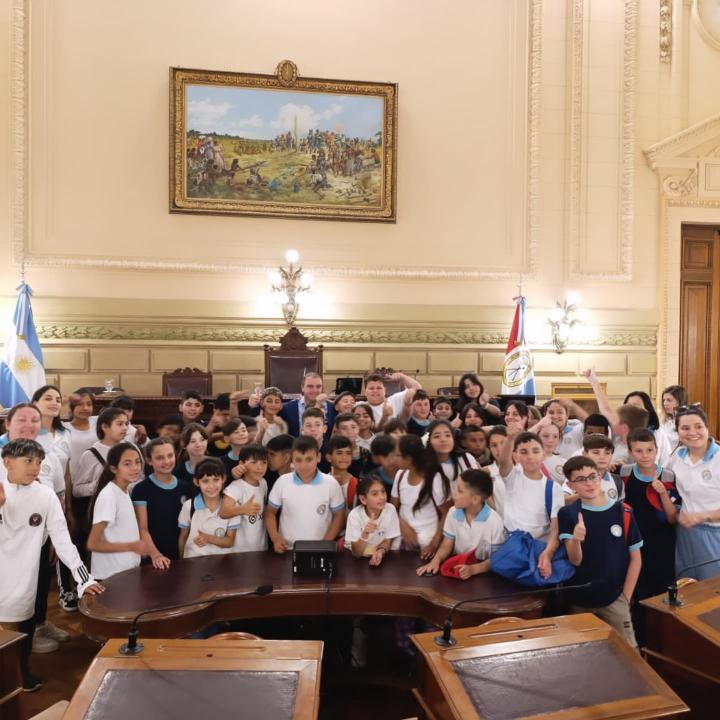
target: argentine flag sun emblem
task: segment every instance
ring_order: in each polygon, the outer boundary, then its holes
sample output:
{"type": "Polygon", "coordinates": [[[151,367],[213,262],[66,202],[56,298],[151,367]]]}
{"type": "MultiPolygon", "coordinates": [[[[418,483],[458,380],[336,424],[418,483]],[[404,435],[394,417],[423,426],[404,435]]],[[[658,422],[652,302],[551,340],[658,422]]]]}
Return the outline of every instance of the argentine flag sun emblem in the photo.
{"type": "Polygon", "coordinates": [[[19,293],[12,325],[8,328],[2,360],[0,364],[0,404],[8,408],[20,402],[28,402],[35,391],[46,383],[42,353],[34,324],[30,298],[32,292],[29,286],[23,282],[18,289],[19,293]]]}

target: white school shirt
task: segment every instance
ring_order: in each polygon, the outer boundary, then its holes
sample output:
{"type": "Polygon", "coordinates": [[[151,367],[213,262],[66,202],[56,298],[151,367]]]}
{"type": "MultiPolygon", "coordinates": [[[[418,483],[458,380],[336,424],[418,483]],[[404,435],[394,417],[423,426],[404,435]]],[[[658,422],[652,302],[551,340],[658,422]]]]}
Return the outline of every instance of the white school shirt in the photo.
{"type": "Polygon", "coordinates": [[[86,568],[70,538],[62,508],[56,494],[42,483],[34,482],[29,485],[18,485],[3,478],[2,485],[7,500],[0,508],[0,622],[19,622],[29,619],[34,614],[41,549],[48,535],[61,561],[70,569],[78,585],[78,597],[95,581],[86,568]]]}
{"type": "MultiPolygon", "coordinates": [[[[41,463],[38,481],[49,488],[57,495],[65,493],[65,484],[64,475],[59,458],[52,453],[48,453],[41,463]]],[[[7,470],[4,465],[0,462],[0,479],[7,479],[7,470]]],[[[3,438],[7,437],[6,434],[3,438]]]]}
{"type": "MultiPolygon", "coordinates": [[[[378,527],[369,535],[363,555],[370,556],[380,544],[386,540],[391,540],[391,549],[396,549],[400,543],[400,529],[398,515],[395,507],[389,501],[384,507],[376,521],[378,527]]],[[[345,547],[350,550],[353,542],[360,540],[364,528],[370,520],[363,505],[357,505],[348,515],[345,533],[345,547]]]]}
{"type": "Polygon", "coordinates": [[[71,453],[70,436],[67,430],[50,432],[42,428],[39,433],[36,439],[46,452],[46,455],[52,453],[57,456],[61,464],[63,476],[71,453]]]}
{"type": "Polygon", "coordinates": [[[556,483],[552,482],[552,497],[550,518],[548,516],[545,503],[545,488],[547,479],[535,480],[528,478],[524,473],[520,465],[516,465],[510,473],[504,477],[506,492],[504,508],[504,522],[508,531],[520,530],[528,532],[536,539],[548,541],[550,533],[550,520],[556,517],[560,508],[564,507],[564,494],[561,487],[556,483]]]}
{"type": "Polygon", "coordinates": [[[669,460],[673,450],[665,432],[662,428],[653,431],[657,448],[656,463],[662,467],[666,466],[669,460]]]}
{"type": "Polygon", "coordinates": [[[381,421],[383,414],[383,410],[385,403],[389,404],[392,410],[392,414],[390,418],[396,417],[400,415],[402,411],[407,390],[402,390],[387,397],[386,397],[385,401],[379,405],[371,405],[367,403],[372,409],[374,420],[376,426],[381,421]]]}
{"type": "MultiPolygon", "coordinates": [[[[99,478],[104,468],[104,464],[101,463],[91,449],[87,449],[81,456],[75,476],[71,478],[72,482],[72,493],[74,497],[91,497],[95,492],[99,478]]],[[[100,455],[105,461],[111,447],[97,440],[92,446],[100,455]]]]}
{"type": "Polygon", "coordinates": [[[71,478],[75,477],[80,459],[83,452],[89,448],[98,440],[97,433],[97,416],[91,416],[89,419],[89,428],[86,430],[79,430],[74,428],[70,422],[64,422],[63,424],[69,434],[70,453],[69,464],[71,478]]]}
{"type": "Polygon", "coordinates": [[[447,460],[440,463],[441,469],[450,482],[451,491],[454,491],[458,479],[463,471],[470,469],[478,469],[480,466],[474,456],[467,452],[461,452],[458,456],[452,457],[447,460]]]}
{"type": "Polygon", "coordinates": [[[416,485],[409,484],[409,470],[401,470],[396,473],[391,492],[391,497],[400,499],[399,517],[409,525],[417,534],[420,547],[427,546],[436,533],[439,519],[438,508],[449,500],[450,496],[444,492],[442,478],[438,472],[433,479],[432,488],[432,497],[428,497],[425,503],[414,512],[413,508],[424,483],[420,482],[416,485]]]}
{"type": "Polygon", "coordinates": [[[236,518],[228,519],[222,519],[219,514],[223,502],[219,502],[216,509],[212,510],[206,506],[200,492],[193,500],[188,500],[184,502],[178,517],[178,527],[184,529],[189,529],[189,534],[185,546],[183,556],[185,558],[232,553],[234,548],[224,548],[209,543],[203,546],[198,546],[193,542],[200,532],[217,537],[225,537],[229,530],[237,530],[236,518]],[[194,511],[191,517],[191,503],[194,503],[194,511]]]}
{"type": "Polygon", "coordinates": [[[546,457],[543,463],[551,479],[562,486],[566,480],[563,470],[564,463],[569,459],[557,453],[553,453],[548,457],[546,457]]]}
{"type": "Polygon", "coordinates": [[[496,462],[494,462],[489,465],[482,468],[492,476],[493,482],[493,492],[492,496],[495,507],[495,511],[499,514],[501,518],[504,517],[504,510],[506,491],[505,483],[500,473],[496,462]]]}
{"type": "Polygon", "coordinates": [[[332,524],[332,514],[346,509],[345,501],[340,486],[332,476],[317,471],[315,477],[308,483],[303,482],[295,472],[285,474],[279,477],[271,489],[267,504],[280,511],[279,533],[291,546],[295,540],[322,540],[332,524]]]}
{"type": "Polygon", "coordinates": [[[677,431],[675,427],[675,423],[674,419],[666,419],[661,425],[659,429],[665,436],[671,453],[674,452],[679,445],[679,439],[677,431]]]}
{"type": "Polygon", "coordinates": [[[474,550],[477,560],[487,559],[492,553],[492,547],[503,543],[506,538],[506,534],[502,518],[486,503],[470,524],[468,523],[465,510],[457,507],[452,508],[446,516],[443,531],[444,537],[454,541],[454,554],[462,554],[474,550]]]}
{"type": "MultiPolygon", "coordinates": [[[[136,542],[140,540],[140,534],[135,512],[129,493],[124,491],[114,482],[110,482],[99,492],[94,506],[92,524],[107,523],[104,530],[104,536],[107,541],[121,543],[136,542]]],[[[141,561],[141,556],[137,553],[128,551],[122,552],[101,552],[93,551],[91,557],[91,571],[94,576],[104,580],[120,572],[138,567],[141,561]]]]}
{"type": "Polygon", "coordinates": [[[358,436],[356,443],[357,446],[366,449],[369,453],[372,441],[376,436],[374,433],[370,438],[365,439],[358,436]]]}
{"type": "Polygon", "coordinates": [[[267,502],[268,489],[266,480],[261,478],[258,486],[254,486],[242,479],[234,480],[224,489],[224,494],[235,500],[238,505],[242,505],[252,496],[262,509],[259,513],[252,515],[241,515],[231,518],[233,524],[238,525],[232,552],[265,551],[268,547],[267,535],[264,523],[264,509],[267,502]]]}
{"type": "Polygon", "coordinates": [[[560,442],[556,450],[558,454],[567,459],[573,456],[578,450],[582,451],[583,446],[584,428],[583,423],[576,419],[569,419],[561,434],[560,442]]]}
{"type": "MultiPolygon", "coordinates": [[[[713,439],[710,446],[701,460],[696,463],[692,462],[687,447],[680,447],[672,456],[667,467],[675,473],[676,486],[682,499],[682,509],[686,512],[711,512],[720,509],[720,446],[713,439]]],[[[720,522],[704,523],[720,528],[720,522]]]]}

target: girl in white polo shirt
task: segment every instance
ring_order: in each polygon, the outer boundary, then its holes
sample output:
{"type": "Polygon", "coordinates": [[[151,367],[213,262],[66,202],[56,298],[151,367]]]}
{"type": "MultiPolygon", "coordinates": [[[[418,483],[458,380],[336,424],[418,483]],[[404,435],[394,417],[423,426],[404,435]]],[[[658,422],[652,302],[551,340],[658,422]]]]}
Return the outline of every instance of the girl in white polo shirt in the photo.
{"type": "Polygon", "coordinates": [[[404,549],[419,550],[421,558],[425,560],[430,559],[442,540],[442,522],[451,505],[450,486],[449,480],[444,483],[440,473],[428,474],[428,452],[425,448],[421,439],[414,435],[405,435],[400,438],[398,442],[400,468],[396,474],[391,493],[391,501],[399,512],[401,533],[404,549]]]}
{"type": "Polygon", "coordinates": [[[388,502],[384,483],[379,476],[370,476],[359,480],[357,494],[360,504],[349,513],[345,535],[345,544],[352,552],[355,557],[370,557],[369,564],[373,566],[379,566],[390,549],[398,547],[400,536],[400,527],[397,512],[394,506],[388,502]]]}
{"type": "Polygon", "coordinates": [[[122,442],[109,450],[104,468],[98,482],[97,492],[92,505],[92,524],[86,546],[91,553],[91,571],[94,576],[104,580],[120,572],[134,568],[140,565],[142,555],[150,554],[141,538],[133,505],[127,487],[141,479],[144,466],[143,460],[137,447],[130,442],[122,442]]]}
{"type": "Polygon", "coordinates": [[[220,513],[222,506],[222,493],[226,478],[225,465],[217,458],[208,458],[197,464],[193,481],[195,489],[194,495],[184,502],[178,518],[179,534],[179,556],[186,558],[232,552],[239,522],[221,518],[220,513]]]}
{"type": "Polygon", "coordinates": [[[678,517],[675,564],[678,576],[689,577],[701,580],[720,575],[720,562],[710,563],[701,567],[692,567],[720,557],[720,446],[709,436],[707,416],[701,408],[695,406],[675,412],[676,426],[681,446],[672,456],[667,466],[676,475],[676,485],[682,500],[682,507],[678,517]]]}

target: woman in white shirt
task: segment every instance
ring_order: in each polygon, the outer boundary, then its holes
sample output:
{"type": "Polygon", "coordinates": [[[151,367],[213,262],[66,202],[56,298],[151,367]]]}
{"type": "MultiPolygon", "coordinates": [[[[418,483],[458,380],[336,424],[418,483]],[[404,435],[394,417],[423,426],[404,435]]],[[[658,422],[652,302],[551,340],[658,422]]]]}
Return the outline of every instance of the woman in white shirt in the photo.
{"type": "Polygon", "coordinates": [[[677,577],[691,577],[701,580],[720,575],[720,521],[720,446],[709,436],[707,415],[700,407],[693,407],[677,411],[675,418],[681,447],[672,456],[667,466],[675,473],[677,488],[682,500],[682,507],[678,517],[675,564],[677,577]]]}
{"type": "Polygon", "coordinates": [[[42,426],[37,439],[47,453],[54,453],[61,462],[63,473],[65,472],[70,455],[70,442],[69,435],[60,418],[60,414],[62,406],[62,397],[59,389],[53,385],[44,385],[33,394],[31,402],[40,409],[42,426]]]}

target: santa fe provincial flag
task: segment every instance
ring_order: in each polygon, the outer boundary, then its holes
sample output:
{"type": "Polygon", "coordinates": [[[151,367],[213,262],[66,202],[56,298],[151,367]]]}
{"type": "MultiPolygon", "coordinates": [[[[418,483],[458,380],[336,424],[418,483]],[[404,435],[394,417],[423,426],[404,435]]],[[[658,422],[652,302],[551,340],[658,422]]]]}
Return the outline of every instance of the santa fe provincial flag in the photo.
{"type": "Polygon", "coordinates": [[[30,300],[32,289],[23,282],[18,288],[19,292],[12,325],[8,330],[3,356],[0,365],[0,403],[7,409],[20,402],[28,402],[35,391],[45,384],[45,376],[42,353],[34,324],[30,300]]]}
{"type": "Polygon", "coordinates": [[[522,296],[514,298],[516,305],[516,310],[505,354],[501,395],[535,395],[535,385],[532,358],[525,342],[525,315],[526,299],[522,296]]]}

